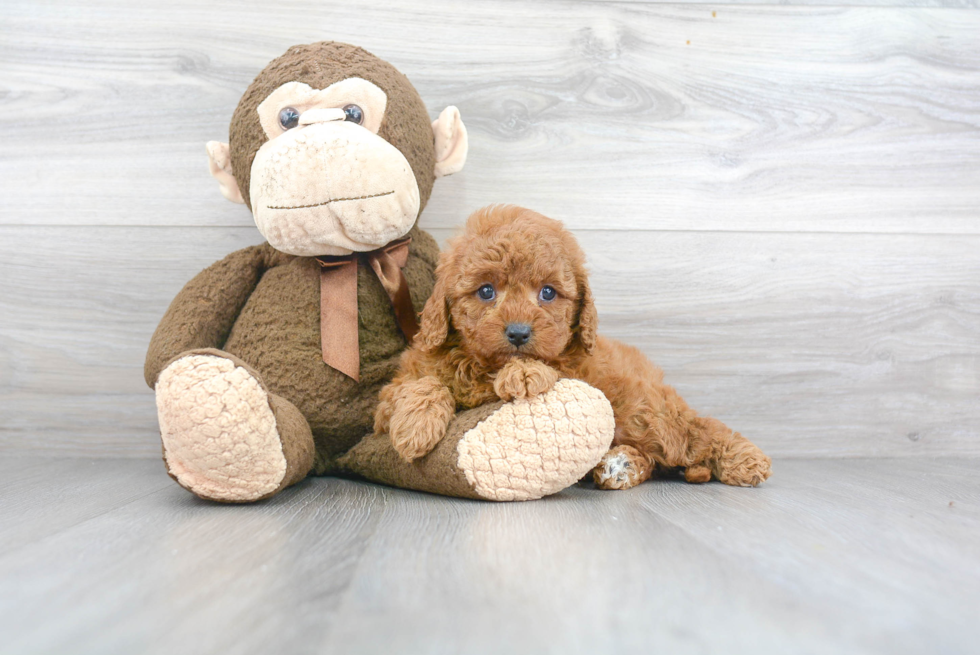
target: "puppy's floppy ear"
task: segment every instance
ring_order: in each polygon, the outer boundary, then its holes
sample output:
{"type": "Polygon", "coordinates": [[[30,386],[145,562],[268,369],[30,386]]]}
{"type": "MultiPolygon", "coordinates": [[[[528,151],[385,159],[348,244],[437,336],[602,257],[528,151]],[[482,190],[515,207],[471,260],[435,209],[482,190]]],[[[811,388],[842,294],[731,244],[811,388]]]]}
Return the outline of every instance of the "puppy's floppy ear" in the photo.
{"type": "Polygon", "coordinates": [[[598,326],[598,317],[591,290],[587,281],[583,276],[579,281],[579,303],[577,320],[574,328],[575,332],[575,337],[581,345],[586,355],[592,354],[596,345],[598,326]]]}
{"type": "Polygon", "coordinates": [[[412,345],[419,348],[422,352],[431,353],[447,341],[450,321],[449,308],[447,302],[443,277],[439,276],[437,280],[432,293],[425,305],[421,315],[420,328],[415,337],[412,345]]]}

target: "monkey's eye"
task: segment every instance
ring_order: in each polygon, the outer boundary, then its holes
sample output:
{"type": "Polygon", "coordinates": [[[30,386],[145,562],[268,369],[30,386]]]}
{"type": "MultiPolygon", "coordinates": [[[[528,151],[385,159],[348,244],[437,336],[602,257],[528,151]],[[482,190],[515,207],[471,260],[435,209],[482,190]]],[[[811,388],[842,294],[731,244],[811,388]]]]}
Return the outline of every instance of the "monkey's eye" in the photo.
{"type": "Polygon", "coordinates": [[[346,116],[345,120],[359,124],[363,123],[363,113],[361,108],[357,105],[353,104],[348,104],[343,109],[346,116]]]}
{"type": "Polygon", "coordinates": [[[490,284],[484,284],[477,292],[477,294],[480,299],[487,301],[494,299],[495,295],[494,287],[490,284]]]}
{"type": "Polygon", "coordinates": [[[300,114],[298,110],[292,107],[284,107],[279,113],[278,117],[279,123],[284,130],[292,129],[298,125],[300,114]]]}
{"type": "Polygon", "coordinates": [[[546,284],[539,293],[539,298],[545,302],[549,302],[555,299],[557,295],[556,290],[552,287],[546,284]]]}

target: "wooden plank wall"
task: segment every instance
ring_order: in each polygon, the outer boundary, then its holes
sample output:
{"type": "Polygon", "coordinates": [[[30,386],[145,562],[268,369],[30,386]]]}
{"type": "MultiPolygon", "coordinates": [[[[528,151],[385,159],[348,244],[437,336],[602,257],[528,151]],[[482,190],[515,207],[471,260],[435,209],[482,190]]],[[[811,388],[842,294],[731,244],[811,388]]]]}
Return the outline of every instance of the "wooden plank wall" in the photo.
{"type": "Polygon", "coordinates": [[[415,83],[433,115],[448,103],[458,105],[471,134],[471,156],[463,173],[440,181],[422,221],[441,241],[474,209],[490,202],[518,202],[564,221],[576,231],[589,256],[604,332],[640,345],[697,408],[721,417],[777,456],[875,456],[980,455],[980,20],[973,0],[872,0],[857,7],[752,3],[675,4],[542,1],[327,3],[306,0],[131,3],[118,0],[4,1],[0,14],[0,444],[4,453],[152,456],[159,454],[153,399],[140,376],[145,345],[170,299],[194,273],[232,250],[261,241],[245,208],[224,201],[207,172],[203,143],[224,136],[240,93],[265,63],[293,44],[332,38],[361,45],[398,66],[415,83]]]}

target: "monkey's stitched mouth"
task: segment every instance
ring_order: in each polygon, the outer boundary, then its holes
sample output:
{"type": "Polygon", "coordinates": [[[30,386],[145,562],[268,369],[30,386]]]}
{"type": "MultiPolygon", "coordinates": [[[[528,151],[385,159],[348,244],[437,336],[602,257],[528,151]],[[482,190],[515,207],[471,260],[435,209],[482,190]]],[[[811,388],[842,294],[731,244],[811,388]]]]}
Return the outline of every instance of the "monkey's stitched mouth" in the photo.
{"type": "Polygon", "coordinates": [[[367,199],[381,197],[394,194],[394,190],[389,190],[391,191],[374,194],[355,197],[339,198],[327,200],[319,203],[297,206],[293,206],[289,207],[285,206],[267,206],[268,209],[280,210],[285,209],[292,209],[311,208],[337,202],[349,201],[367,199]]]}

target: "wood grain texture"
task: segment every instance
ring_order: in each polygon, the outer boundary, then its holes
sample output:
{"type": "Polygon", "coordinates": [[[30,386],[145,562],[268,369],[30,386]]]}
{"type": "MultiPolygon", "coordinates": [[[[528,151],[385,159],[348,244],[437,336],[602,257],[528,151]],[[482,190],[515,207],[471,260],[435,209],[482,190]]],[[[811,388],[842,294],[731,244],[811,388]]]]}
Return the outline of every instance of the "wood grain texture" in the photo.
{"type": "Polygon", "coordinates": [[[507,200],[565,216],[572,226],[635,230],[728,230],[953,233],[980,233],[980,13],[953,9],[648,4],[637,3],[401,1],[360,5],[284,0],[271,10],[267,2],[166,2],[141,5],[114,0],[57,3],[57,9],[28,0],[5,1],[0,31],[0,177],[0,223],[22,225],[248,225],[248,212],[223,200],[206,174],[203,143],[226,135],[231,112],[253,75],[291,44],[327,39],[355,42],[390,60],[412,78],[434,114],[447,104],[458,104],[471,134],[471,156],[466,171],[441,182],[428,213],[432,226],[450,227],[479,205],[507,200]]]}
{"type": "MultiPolygon", "coordinates": [[[[268,501],[248,506],[217,505],[197,500],[142,462],[110,460],[88,469],[84,463],[25,459],[21,468],[25,496],[44,497],[59,493],[49,467],[79,468],[70,479],[82,487],[107,489],[97,514],[92,499],[63,498],[64,513],[77,509],[84,518],[54,527],[43,511],[34,522],[15,522],[12,537],[21,545],[0,554],[0,652],[197,653],[501,653],[640,652],[652,644],[669,653],[972,653],[980,633],[973,615],[980,598],[980,492],[977,460],[776,460],[774,477],[758,490],[654,480],[628,492],[602,492],[577,486],[540,502],[497,504],[450,499],[337,479],[311,479],[268,501]]],[[[0,495],[0,524],[22,514],[21,498],[0,495]]]]}
{"type": "Polygon", "coordinates": [[[95,459],[37,458],[8,457],[0,461],[0,492],[3,529],[0,533],[0,555],[13,551],[143,498],[171,485],[169,477],[160,475],[162,460],[128,460],[122,465],[118,460],[105,458],[95,459]]]}
{"type": "Polygon", "coordinates": [[[977,9],[980,5],[976,0],[718,0],[683,0],[683,2],[650,2],[646,0],[607,0],[611,2],[619,2],[653,4],[751,5],[808,6],[859,7],[882,7],[895,8],[904,7],[967,9],[977,9]]]}
{"type": "Polygon", "coordinates": [[[803,6],[865,7],[910,8],[916,7],[925,8],[974,9],[980,7],[977,0],[718,0],[684,0],[680,2],[651,2],[647,0],[594,0],[598,2],[650,4],[715,5],[758,5],[803,6]]]}
{"type": "MultiPolygon", "coordinates": [[[[578,234],[588,256],[603,334],[635,344],[666,370],[667,378],[699,411],[720,417],[774,455],[865,456],[980,455],[980,259],[979,237],[754,233],[642,232],[625,239],[620,231],[589,230],[578,234]]],[[[73,455],[159,456],[154,400],[142,377],[142,362],[151,333],[174,295],[190,277],[228,252],[261,241],[255,228],[5,227],[0,227],[0,278],[7,280],[0,303],[0,447],[21,452],[73,455]],[[46,253],[61,252],[55,264],[46,253]]],[[[441,241],[451,232],[434,230],[441,241]]]]}
{"type": "Polygon", "coordinates": [[[126,3],[121,0],[5,0],[0,7],[0,598],[0,654],[84,652],[111,653],[637,652],[702,653],[972,653],[980,639],[980,482],[980,17],[977,0],[847,0],[763,0],[699,3],[412,0],[346,4],[302,0],[126,3]],[[696,408],[724,419],[775,456],[774,477],[758,490],[654,480],[626,493],[574,487],[541,502],[502,505],[440,498],[340,479],[310,479],[263,503],[242,507],[206,504],[176,486],[163,470],[152,394],[142,381],[142,360],[151,332],[175,293],[192,275],[229,252],[261,241],[246,210],[223,200],[206,171],[203,143],[224,136],[237,99],[258,70],[291,44],[324,39],[360,44],[407,72],[433,113],[455,103],[469,126],[472,153],[464,172],[439,182],[422,223],[443,241],[472,209],[493,202],[519,202],[569,223],[587,251],[604,334],[639,345],[696,408]]]}
{"type": "Polygon", "coordinates": [[[297,0],[200,3],[172,0],[145,6],[114,0],[49,4],[12,0],[0,7],[0,366],[0,448],[7,452],[158,457],[153,397],[141,382],[142,357],[151,332],[175,293],[195,273],[234,249],[261,241],[245,208],[224,201],[206,171],[203,142],[223,136],[239,95],[264,64],[293,43],[332,38],[357,43],[390,60],[409,75],[433,111],[457,103],[470,129],[472,156],[464,172],[440,181],[422,222],[443,240],[475,207],[498,201],[521,203],[565,221],[577,231],[590,257],[605,333],[641,346],[696,408],[726,420],[776,455],[980,455],[980,241],[980,15],[957,0],[883,0],[888,6],[847,8],[800,1],[778,6],[498,0],[370,3],[360,7],[297,0]]]}

